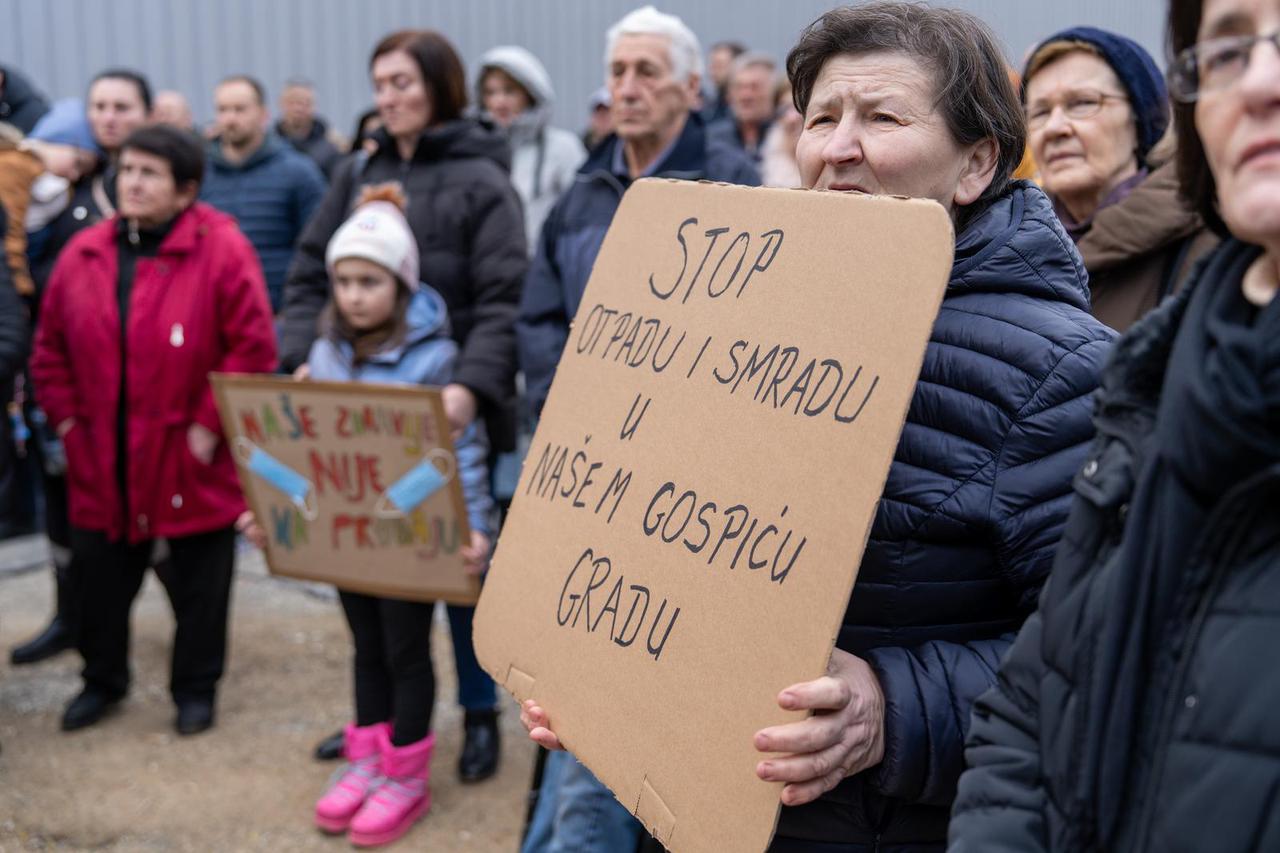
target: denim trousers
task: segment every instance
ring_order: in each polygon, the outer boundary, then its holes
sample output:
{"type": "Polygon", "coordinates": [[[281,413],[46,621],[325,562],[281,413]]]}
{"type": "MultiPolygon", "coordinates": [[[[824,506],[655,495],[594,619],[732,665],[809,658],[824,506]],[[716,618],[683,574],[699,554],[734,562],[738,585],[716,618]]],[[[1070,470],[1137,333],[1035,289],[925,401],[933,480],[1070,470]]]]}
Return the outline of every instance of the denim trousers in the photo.
{"type": "Polygon", "coordinates": [[[521,853],[631,853],[637,849],[642,826],[615,798],[610,790],[596,779],[590,771],[566,751],[555,751],[549,755],[545,767],[538,801],[521,853]]]}
{"type": "Polygon", "coordinates": [[[481,667],[475,655],[472,639],[474,606],[447,605],[447,610],[458,681],[458,702],[466,710],[472,711],[491,710],[497,706],[496,685],[492,679],[481,667]]]}

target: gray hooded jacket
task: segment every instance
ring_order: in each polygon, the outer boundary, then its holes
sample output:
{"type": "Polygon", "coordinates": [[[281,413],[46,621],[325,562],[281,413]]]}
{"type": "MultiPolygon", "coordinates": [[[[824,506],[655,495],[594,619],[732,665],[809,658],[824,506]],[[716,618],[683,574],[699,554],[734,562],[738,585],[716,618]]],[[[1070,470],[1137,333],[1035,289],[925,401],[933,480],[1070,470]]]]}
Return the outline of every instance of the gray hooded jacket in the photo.
{"type": "Polygon", "coordinates": [[[483,55],[477,80],[477,103],[483,103],[481,88],[485,74],[491,69],[498,69],[510,76],[528,92],[533,104],[513,122],[508,131],[513,153],[511,179],[523,203],[528,246],[532,254],[546,216],[560,195],[574,182],[576,172],[586,158],[586,151],[577,136],[568,131],[548,126],[554,102],[554,90],[545,68],[533,54],[519,46],[502,46],[491,49],[483,55]]]}

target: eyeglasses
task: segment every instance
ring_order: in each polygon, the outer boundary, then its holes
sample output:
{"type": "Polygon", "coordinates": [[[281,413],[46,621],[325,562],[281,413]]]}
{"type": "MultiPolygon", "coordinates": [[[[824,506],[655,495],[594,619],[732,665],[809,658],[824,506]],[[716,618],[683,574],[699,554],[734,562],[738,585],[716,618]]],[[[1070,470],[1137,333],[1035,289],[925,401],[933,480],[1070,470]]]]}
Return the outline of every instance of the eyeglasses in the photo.
{"type": "Polygon", "coordinates": [[[1079,120],[1093,118],[1099,114],[1108,100],[1128,101],[1127,97],[1091,89],[1073,91],[1060,101],[1056,102],[1039,101],[1029,105],[1027,113],[1027,123],[1030,128],[1037,129],[1047,124],[1054,110],[1060,105],[1068,119],[1079,120]]]}
{"type": "Polygon", "coordinates": [[[1267,41],[1280,52],[1280,30],[1267,35],[1239,36],[1215,38],[1196,44],[1181,51],[1169,73],[1170,91],[1174,98],[1185,103],[1192,103],[1202,95],[1224,90],[1239,80],[1248,68],[1254,47],[1260,42],[1267,41]]]}

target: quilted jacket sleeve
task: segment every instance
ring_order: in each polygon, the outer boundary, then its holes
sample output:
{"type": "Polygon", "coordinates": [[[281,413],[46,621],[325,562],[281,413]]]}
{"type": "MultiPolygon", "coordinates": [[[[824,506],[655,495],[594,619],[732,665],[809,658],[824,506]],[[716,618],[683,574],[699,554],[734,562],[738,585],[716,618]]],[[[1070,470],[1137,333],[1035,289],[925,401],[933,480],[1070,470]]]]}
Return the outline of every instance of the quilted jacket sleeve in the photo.
{"type": "MultiPolygon", "coordinates": [[[[1047,575],[1069,511],[1072,479],[1083,459],[1092,435],[1092,399],[1111,340],[1100,336],[1089,339],[1064,354],[1017,415],[999,451],[986,519],[1005,584],[1012,589],[1024,617],[1030,613],[1047,575]]],[[[965,643],[935,641],[912,647],[888,647],[871,650],[866,657],[880,679],[886,701],[885,760],[871,772],[869,782],[886,796],[944,806],[952,801],[964,763],[963,746],[974,702],[995,683],[998,668],[1015,635],[1007,634],[965,643]]]]}
{"type": "Polygon", "coordinates": [[[472,326],[461,346],[453,381],[472,389],[489,411],[500,411],[514,395],[514,378],[516,371],[516,352],[514,327],[521,286],[529,265],[522,211],[518,198],[504,176],[500,181],[476,187],[468,273],[474,298],[472,326]]]}
{"type": "Polygon", "coordinates": [[[317,335],[317,321],[329,298],[330,286],[324,260],[325,252],[329,241],[345,219],[352,193],[354,161],[349,157],[336,171],[334,180],[327,193],[311,215],[299,239],[298,246],[284,285],[280,343],[280,359],[282,368],[290,372],[306,361],[312,343],[317,335]]]}

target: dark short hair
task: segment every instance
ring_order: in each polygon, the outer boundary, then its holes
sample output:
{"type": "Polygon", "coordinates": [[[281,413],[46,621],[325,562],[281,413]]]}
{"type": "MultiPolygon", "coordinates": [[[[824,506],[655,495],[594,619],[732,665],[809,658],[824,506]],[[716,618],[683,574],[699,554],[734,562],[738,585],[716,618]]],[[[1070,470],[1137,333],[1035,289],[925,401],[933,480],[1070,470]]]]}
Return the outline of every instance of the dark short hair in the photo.
{"type": "Polygon", "coordinates": [[[995,140],[999,157],[991,183],[975,203],[957,210],[957,230],[1008,190],[1014,172],[1024,155],[1026,143],[1025,116],[996,39],[984,22],[965,12],[908,2],[876,2],[865,5],[839,7],[824,14],[806,28],[787,57],[786,66],[797,110],[805,114],[817,78],[826,62],[835,56],[887,52],[905,53],[916,58],[932,74],[937,92],[936,104],[956,142],[963,146],[985,139],[995,140]]]}
{"type": "Polygon", "coordinates": [[[430,30],[401,30],[384,37],[376,46],[370,58],[370,71],[377,58],[398,51],[406,52],[419,68],[431,97],[431,123],[454,120],[461,117],[467,105],[466,75],[460,59],[452,44],[440,33],[430,30]]]}
{"type": "Polygon", "coordinates": [[[199,187],[203,179],[205,159],[201,141],[191,132],[168,125],[156,124],[142,127],[130,134],[121,145],[121,153],[131,149],[144,152],[168,161],[176,187],[182,188],[193,182],[199,187]]]}
{"type": "Polygon", "coordinates": [[[243,83],[249,86],[253,91],[258,104],[265,107],[267,96],[265,88],[256,78],[246,74],[232,74],[221,79],[215,88],[219,88],[225,85],[235,83],[243,83]]]}
{"type": "Polygon", "coordinates": [[[131,69],[123,68],[111,68],[100,72],[91,81],[89,86],[90,90],[97,82],[105,79],[120,80],[130,83],[135,86],[147,112],[152,109],[153,95],[151,87],[146,77],[141,73],[131,69]]]}
{"type": "MultiPolygon", "coordinates": [[[[1181,194],[1212,230],[1223,237],[1231,235],[1218,210],[1216,181],[1210,169],[1206,154],[1195,124],[1195,103],[1173,102],[1173,121],[1177,142],[1176,162],[1181,194]]],[[[1171,0],[1167,36],[1170,69],[1174,67],[1176,58],[1181,51],[1195,44],[1201,23],[1203,0],[1171,0]]]]}

